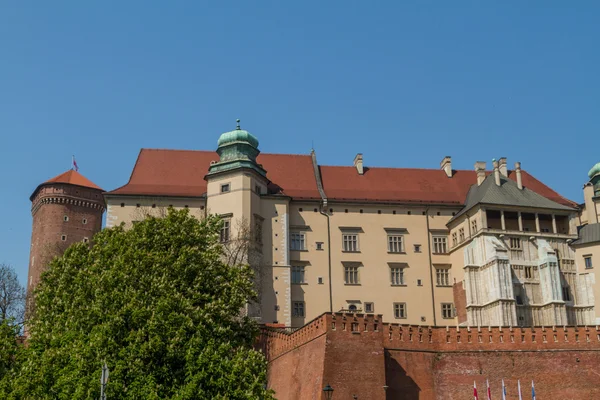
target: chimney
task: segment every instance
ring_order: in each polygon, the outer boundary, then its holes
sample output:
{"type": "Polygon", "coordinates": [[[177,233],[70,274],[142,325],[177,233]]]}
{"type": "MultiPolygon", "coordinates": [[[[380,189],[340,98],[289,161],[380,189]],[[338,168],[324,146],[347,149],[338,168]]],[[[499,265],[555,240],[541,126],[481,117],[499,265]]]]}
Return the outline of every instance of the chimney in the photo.
{"type": "Polygon", "coordinates": [[[508,177],[507,162],[507,158],[505,157],[501,157],[499,160],[499,168],[500,172],[504,177],[508,177]]]}
{"type": "Polygon", "coordinates": [[[493,169],[494,179],[497,186],[500,186],[501,184],[499,166],[499,162],[494,159],[492,163],[493,163],[493,169]]]}
{"type": "Polygon", "coordinates": [[[588,224],[598,223],[598,216],[596,210],[596,206],[594,200],[593,201],[594,195],[594,188],[593,183],[589,182],[584,185],[584,202],[586,210],[588,220],[588,224]]]}
{"type": "Polygon", "coordinates": [[[355,156],[354,161],[354,165],[356,168],[359,175],[363,175],[364,174],[363,165],[363,157],[362,153],[359,153],[355,156]]]}
{"type": "Polygon", "coordinates": [[[521,164],[520,162],[516,162],[515,164],[515,168],[516,178],[518,188],[522,190],[523,188],[521,170],[521,164]]]}
{"type": "Polygon", "coordinates": [[[482,183],[485,179],[486,175],[485,171],[486,169],[486,162],[478,161],[477,160],[474,167],[477,174],[477,184],[478,186],[482,184],[482,183]]]}
{"type": "Polygon", "coordinates": [[[441,169],[446,173],[447,177],[451,178],[452,176],[451,156],[447,156],[445,157],[444,157],[440,164],[441,169]]]}

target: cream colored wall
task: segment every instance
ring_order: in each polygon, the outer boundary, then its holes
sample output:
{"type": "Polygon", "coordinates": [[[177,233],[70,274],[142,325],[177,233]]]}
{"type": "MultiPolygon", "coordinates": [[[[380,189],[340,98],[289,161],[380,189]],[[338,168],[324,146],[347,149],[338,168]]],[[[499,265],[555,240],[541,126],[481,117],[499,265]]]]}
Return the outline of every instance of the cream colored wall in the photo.
{"type": "Polygon", "coordinates": [[[578,246],[575,248],[575,252],[577,271],[580,273],[589,275],[591,279],[594,297],[594,307],[596,319],[596,324],[600,324],[600,284],[598,272],[600,269],[600,242],[578,246]],[[584,256],[592,255],[592,269],[586,269],[585,266],[584,256]]]}
{"type": "MultiPolygon", "coordinates": [[[[331,204],[327,207],[331,226],[331,262],[333,311],[347,309],[353,302],[364,311],[365,302],[374,302],[374,313],[383,314],[384,320],[406,323],[434,324],[433,309],[436,314],[436,323],[454,325],[454,319],[441,319],[441,302],[453,303],[452,287],[436,287],[435,271],[430,271],[429,244],[426,218],[423,214],[426,208],[414,208],[368,205],[331,204]],[[342,252],[342,230],[346,226],[360,228],[359,239],[359,253],[342,252]],[[385,228],[404,228],[404,254],[388,253],[387,244],[388,233],[385,228]],[[360,262],[359,275],[360,285],[345,285],[344,280],[344,262],[360,262]],[[405,271],[405,286],[391,286],[390,263],[407,263],[405,271]],[[393,317],[393,302],[407,302],[407,319],[397,319],[393,317]],[[435,307],[432,306],[432,277],[435,291],[435,307]],[[415,252],[414,244],[421,245],[420,252],[415,252]],[[417,280],[421,280],[421,286],[417,286],[417,280]]],[[[291,251],[291,264],[305,265],[305,285],[292,284],[292,301],[303,299],[306,303],[306,321],[294,320],[294,324],[307,321],[329,310],[329,293],[327,231],[327,218],[318,212],[318,203],[291,202],[290,231],[305,232],[307,251],[291,251]],[[323,250],[316,250],[316,242],[323,242],[323,250]],[[323,284],[318,284],[318,277],[323,277],[323,284]]],[[[429,228],[439,233],[447,230],[445,225],[452,216],[452,210],[430,209],[429,228]]],[[[450,255],[432,255],[432,262],[442,265],[450,264],[450,255]]],[[[450,283],[454,282],[450,274],[450,283]]]]}
{"type": "Polygon", "coordinates": [[[105,197],[107,205],[106,226],[108,228],[124,223],[127,228],[131,227],[132,221],[140,221],[147,215],[159,216],[164,214],[169,205],[176,209],[189,208],[191,215],[201,219],[205,214],[205,200],[201,198],[176,198],[162,197],[140,196],[120,196],[110,195],[105,197]]]}

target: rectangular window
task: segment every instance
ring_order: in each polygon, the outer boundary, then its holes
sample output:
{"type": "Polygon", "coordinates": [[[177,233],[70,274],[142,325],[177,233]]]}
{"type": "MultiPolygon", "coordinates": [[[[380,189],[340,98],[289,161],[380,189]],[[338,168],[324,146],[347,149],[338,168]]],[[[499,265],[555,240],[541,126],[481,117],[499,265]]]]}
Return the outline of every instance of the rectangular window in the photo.
{"type": "Polygon", "coordinates": [[[565,301],[570,301],[571,299],[570,294],[569,287],[562,287],[563,299],[565,301]]]}
{"type": "Polygon", "coordinates": [[[459,239],[461,243],[464,242],[465,238],[464,228],[460,228],[459,231],[459,239]]]}
{"type": "Polygon", "coordinates": [[[260,195],[261,193],[261,187],[258,185],[256,185],[255,188],[255,192],[260,195]]]}
{"type": "Polygon", "coordinates": [[[291,283],[294,284],[301,284],[305,283],[305,267],[303,266],[293,266],[291,267],[292,271],[292,278],[291,283]]]}
{"type": "Polygon", "coordinates": [[[343,251],[350,252],[357,252],[359,248],[358,245],[358,234],[344,234],[342,235],[343,243],[343,251]]]}
{"type": "Polygon", "coordinates": [[[323,242],[316,242],[316,250],[323,250],[323,242]]]}
{"type": "Polygon", "coordinates": [[[453,247],[457,246],[458,243],[457,238],[457,233],[455,232],[453,233],[452,234],[452,243],[453,247]]]}
{"type": "Polygon", "coordinates": [[[406,305],[406,303],[394,303],[394,317],[398,319],[403,319],[407,318],[406,305]]]}
{"type": "Polygon", "coordinates": [[[261,242],[262,244],[262,230],[263,222],[262,220],[257,218],[255,221],[255,232],[254,230],[255,237],[255,241],[260,244],[261,242]]]}
{"type": "Polygon", "coordinates": [[[305,303],[301,301],[294,301],[293,304],[293,317],[305,317],[305,303]]]}
{"type": "Polygon", "coordinates": [[[443,303],[441,304],[442,310],[442,317],[445,319],[449,319],[454,318],[454,314],[453,310],[454,308],[452,303],[443,303]]]}
{"type": "Polygon", "coordinates": [[[344,274],[345,284],[359,284],[358,266],[345,266],[344,269],[344,274]]]}
{"type": "Polygon", "coordinates": [[[584,259],[585,267],[586,269],[590,269],[593,268],[592,261],[592,257],[590,256],[585,256],[584,259]]]}
{"type": "Polygon", "coordinates": [[[521,239],[519,238],[510,238],[510,248],[514,250],[520,250],[521,248],[521,239]]]}
{"type": "Polygon", "coordinates": [[[230,192],[230,184],[222,184],[221,187],[221,193],[225,193],[230,192]]]}
{"type": "Polygon", "coordinates": [[[449,286],[449,268],[437,267],[436,268],[436,282],[437,286],[449,286]]]}
{"type": "Polygon", "coordinates": [[[391,269],[390,267],[391,277],[391,284],[394,285],[404,285],[404,268],[398,267],[392,267],[391,269]]]}
{"type": "Polygon", "coordinates": [[[444,236],[433,236],[434,253],[441,254],[447,253],[447,238],[444,236]]]}
{"type": "Polygon", "coordinates": [[[525,278],[528,279],[532,279],[533,276],[532,271],[532,267],[528,266],[525,266],[524,268],[525,274],[525,278]]]}
{"type": "Polygon", "coordinates": [[[305,234],[296,232],[290,234],[290,249],[293,250],[304,250],[306,249],[305,244],[305,234]]]}
{"type": "Polygon", "coordinates": [[[395,253],[400,253],[404,251],[403,240],[403,236],[401,235],[388,235],[388,252],[395,253]]]}
{"type": "Polygon", "coordinates": [[[414,250],[416,253],[420,253],[421,251],[421,245],[419,244],[415,244],[414,246],[414,250]]]}
{"type": "Polygon", "coordinates": [[[223,222],[220,233],[220,241],[223,243],[228,242],[230,239],[230,220],[228,219],[223,219],[222,224],[223,222]]]}
{"type": "Polygon", "coordinates": [[[474,220],[471,222],[472,230],[472,234],[478,233],[477,232],[477,222],[478,221],[474,220]]]}
{"type": "Polygon", "coordinates": [[[373,313],[374,311],[374,303],[370,302],[365,302],[365,312],[368,313],[373,313]]]}

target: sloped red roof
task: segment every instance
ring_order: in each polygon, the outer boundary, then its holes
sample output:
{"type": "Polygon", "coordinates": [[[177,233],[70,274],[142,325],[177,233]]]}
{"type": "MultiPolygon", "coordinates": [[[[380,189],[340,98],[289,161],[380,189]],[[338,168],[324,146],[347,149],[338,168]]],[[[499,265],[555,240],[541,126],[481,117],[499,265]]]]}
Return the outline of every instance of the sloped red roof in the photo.
{"type": "MultiPolygon", "coordinates": [[[[463,205],[471,185],[476,184],[476,172],[468,170],[455,170],[452,178],[448,178],[443,170],[435,169],[391,168],[366,167],[364,175],[359,175],[353,166],[319,166],[324,190],[328,200],[350,201],[429,203],[463,205]]],[[[163,196],[200,197],[206,192],[206,182],[204,178],[212,161],[218,161],[218,155],[212,151],[141,149],[135,166],[127,184],[106,194],[163,196]]],[[[310,155],[270,154],[261,153],[257,160],[267,172],[267,178],[271,181],[270,192],[280,193],[298,199],[320,199],[319,193],[310,155]]],[[[560,204],[575,207],[575,203],[561,196],[523,170],[522,177],[524,186],[560,204]]],[[[514,171],[509,171],[509,178],[516,180],[514,171]]]]}
{"type": "MultiPolygon", "coordinates": [[[[207,182],[203,178],[208,172],[211,161],[218,161],[219,156],[213,151],[142,149],[139,154],[129,182],[125,185],[106,194],[196,197],[202,196],[206,191],[207,182]]],[[[310,155],[265,154],[261,153],[256,160],[267,170],[267,178],[271,181],[270,190],[278,192],[295,198],[314,199],[320,199],[310,155]]]]}
{"type": "Polygon", "coordinates": [[[48,180],[41,184],[35,189],[30,197],[31,200],[42,186],[54,183],[59,183],[70,184],[90,188],[102,191],[104,190],[98,186],[94,183],[78,172],[72,169],[63,173],[48,180]]]}
{"type": "Polygon", "coordinates": [[[85,177],[77,171],[71,169],[55,177],[48,180],[43,183],[64,183],[76,185],[95,189],[102,190],[101,188],[85,177]]]}

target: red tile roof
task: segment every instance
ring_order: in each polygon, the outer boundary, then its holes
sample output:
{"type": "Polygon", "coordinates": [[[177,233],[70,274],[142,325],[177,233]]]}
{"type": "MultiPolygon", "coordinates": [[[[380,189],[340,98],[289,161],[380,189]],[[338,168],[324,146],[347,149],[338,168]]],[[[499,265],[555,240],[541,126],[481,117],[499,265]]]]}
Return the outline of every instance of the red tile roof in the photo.
{"type": "MultiPolygon", "coordinates": [[[[329,200],[348,201],[451,204],[462,205],[471,186],[476,183],[476,172],[467,170],[455,170],[452,178],[448,178],[444,171],[435,169],[391,168],[366,167],[364,175],[359,175],[354,167],[319,166],[326,196],[329,200]]],[[[218,155],[212,151],[166,150],[157,149],[141,149],[128,184],[106,194],[163,196],[200,197],[206,192],[206,182],[204,178],[212,161],[218,161],[218,155]]],[[[280,193],[298,199],[320,199],[310,155],[270,154],[261,153],[257,159],[267,172],[267,178],[271,181],[270,192],[280,193]]],[[[560,204],[573,207],[577,204],[566,199],[524,171],[522,177],[524,186],[560,204]]],[[[509,178],[515,180],[515,172],[509,171],[509,178]]]]}
{"type": "Polygon", "coordinates": [[[69,170],[55,177],[48,180],[43,183],[64,183],[76,185],[95,189],[104,190],[98,186],[78,172],[74,170],[69,170]]]}
{"type": "Polygon", "coordinates": [[[74,170],[69,170],[46,181],[38,186],[31,195],[30,199],[32,199],[37,192],[39,188],[45,185],[55,183],[59,183],[70,184],[90,188],[102,191],[104,190],[78,172],[74,170]]]}
{"type": "MultiPolygon", "coordinates": [[[[106,194],[163,196],[200,197],[205,193],[207,184],[204,178],[208,171],[211,161],[218,161],[218,155],[212,151],[170,150],[156,149],[142,149],[139,154],[129,182],[125,185],[106,194]]],[[[311,155],[295,155],[269,154],[261,153],[257,160],[267,171],[267,178],[271,181],[270,190],[278,192],[295,198],[312,199],[320,199],[313,170],[311,155]]]]}

